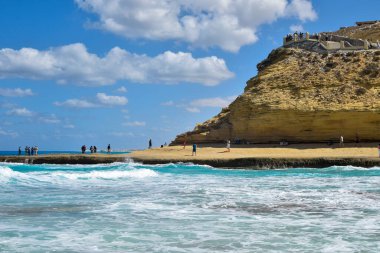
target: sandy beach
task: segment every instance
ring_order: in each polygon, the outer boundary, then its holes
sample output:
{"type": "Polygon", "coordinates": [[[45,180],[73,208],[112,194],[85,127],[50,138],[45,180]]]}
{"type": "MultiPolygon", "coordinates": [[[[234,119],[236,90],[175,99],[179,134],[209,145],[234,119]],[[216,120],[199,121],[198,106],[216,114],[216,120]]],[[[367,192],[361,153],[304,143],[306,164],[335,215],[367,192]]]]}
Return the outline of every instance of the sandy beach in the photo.
{"type": "Polygon", "coordinates": [[[188,146],[184,149],[183,146],[172,146],[161,148],[156,148],[148,150],[139,151],[135,151],[128,156],[135,158],[158,159],[166,160],[167,159],[197,160],[210,159],[223,159],[246,158],[329,158],[342,158],[346,157],[359,158],[378,158],[377,143],[354,144],[347,144],[343,147],[339,147],[339,145],[328,146],[324,144],[298,144],[282,147],[278,145],[240,145],[232,146],[231,151],[227,152],[225,146],[219,145],[202,147],[202,145],[198,146],[197,152],[197,156],[192,156],[192,147],[188,146]]]}
{"type": "Polygon", "coordinates": [[[343,148],[338,145],[328,146],[324,144],[303,144],[291,145],[284,147],[277,145],[233,145],[230,152],[222,145],[206,146],[198,145],[197,156],[192,156],[192,148],[188,145],[184,150],[183,146],[172,146],[140,151],[135,151],[127,156],[138,162],[150,164],[164,163],[189,162],[209,165],[217,167],[260,167],[269,168],[292,167],[326,167],[336,165],[350,165],[366,167],[376,166],[380,165],[380,158],[378,158],[377,143],[372,143],[358,144],[346,144],[343,148]]]}
{"type": "Polygon", "coordinates": [[[224,145],[198,146],[196,156],[192,156],[192,146],[186,146],[185,150],[182,146],[172,146],[135,151],[128,154],[54,154],[34,156],[0,156],[0,162],[12,162],[32,164],[102,164],[118,162],[124,162],[132,160],[143,164],[190,163],[208,165],[215,167],[234,168],[246,167],[247,168],[267,168],[312,167],[316,168],[327,167],[336,165],[345,166],[350,165],[364,167],[369,167],[380,166],[380,159],[378,155],[377,143],[370,143],[360,144],[352,143],[340,148],[338,144],[331,146],[324,144],[301,144],[285,146],[273,145],[233,145],[229,153],[224,145]]]}

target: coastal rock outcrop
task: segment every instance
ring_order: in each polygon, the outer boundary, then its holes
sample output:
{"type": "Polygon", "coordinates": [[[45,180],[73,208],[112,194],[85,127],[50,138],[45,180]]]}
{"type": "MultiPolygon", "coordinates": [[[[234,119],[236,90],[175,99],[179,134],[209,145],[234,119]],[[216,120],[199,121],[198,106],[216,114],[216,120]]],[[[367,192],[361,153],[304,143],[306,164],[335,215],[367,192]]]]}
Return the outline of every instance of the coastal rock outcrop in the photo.
{"type": "MultiPolygon", "coordinates": [[[[346,141],[380,141],[380,49],[364,50],[342,50],[326,53],[315,52],[297,48],[288,48],[282,47],[272,51],[266,59],[257,65],[258,74],[248,81],[243,94],[217,115],[203,123],[196,126],[193,131],[178,135],[172,144],[182,144],[185,140],[189,143],[219,143],[229,139],[233,142],[266,143],[276,143],[283,141],[299,143],[336,141],[342,135],[346,141]]],[[[352,34],[356,39],[361,33],[362,39],[377,38],[380,27],[380,23],[370,27],[346,28],[337,32],[338,35],[352,34]]]]}

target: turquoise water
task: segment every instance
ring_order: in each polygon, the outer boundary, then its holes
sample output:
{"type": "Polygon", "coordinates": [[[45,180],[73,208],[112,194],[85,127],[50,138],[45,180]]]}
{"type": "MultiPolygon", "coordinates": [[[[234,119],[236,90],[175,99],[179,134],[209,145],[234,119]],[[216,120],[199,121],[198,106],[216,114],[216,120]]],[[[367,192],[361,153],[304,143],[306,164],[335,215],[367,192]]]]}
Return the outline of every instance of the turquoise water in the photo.
{"type": "Polygon", "coordinates": [[[203,166],[180,164],[174,165],[148,166],[132,163],[79,166],[0,164],[0,252],[380,252],[380,168],[333,167],[324,169],[296,169],[259,171],[243,170],[224,170],[203,166]]]}

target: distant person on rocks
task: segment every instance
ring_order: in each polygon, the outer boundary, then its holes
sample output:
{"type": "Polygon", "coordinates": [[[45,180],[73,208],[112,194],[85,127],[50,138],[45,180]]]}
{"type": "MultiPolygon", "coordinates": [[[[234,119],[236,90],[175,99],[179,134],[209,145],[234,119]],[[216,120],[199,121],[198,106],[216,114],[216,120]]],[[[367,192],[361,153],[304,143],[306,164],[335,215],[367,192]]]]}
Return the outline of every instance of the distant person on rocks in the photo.
{"type": "Polygon", "coordinates": [[[94,151],[93,146],[90,146],[90,152],[93,153],[94,151]]]}
{"type": "Polygon", "coordinates": [[[153,140],[149,139],[148,148],[151,149],[152,147],[152,141],[153,140]]]}
{"type": "Polygon", "coordinates": [[[196,156],[197,149],[197,145],[195,144],[193,144],[192,147],[192,156],[196,155],[194,156],[196,156]]]}
{"type": "Polygon", "coordinates": [[[81,148],[82,154],[84,154],[86,150],[86,146],[84,145],[83,144],[81,148]]]}
{"type": "Polygon", "coordinates": [[[30,148],[31,152],[32,157],[34,154],[34,147],[32,147],[30,148]]]}
{"type": "Polygon", "coordinates": [[[344,140],[343,136],[340,136],[340,147],[344,147],[344,140]]]}
{"type": "Polygon", "coordinates": [[[19,145],[18,152],[19,157],[21,154],[21,147],[19,145]]]}
{"type": "Polygon", "coordinates": [[[111,148],[110,144],[108,144],[107,151],[107,153],[110,153],[111,152],[111,148]]]}
{"type": "Polygon", "coordinates": [[[230,152],[231,145],[230,140],[227,140],[227,144],[226,149],[227,147],[227,152],[230,152]]]}
{"type": "Polygon", "coordinates": [[[97,153],[97,147],[95,146],[93,147],[94,153],[97,153]]]}

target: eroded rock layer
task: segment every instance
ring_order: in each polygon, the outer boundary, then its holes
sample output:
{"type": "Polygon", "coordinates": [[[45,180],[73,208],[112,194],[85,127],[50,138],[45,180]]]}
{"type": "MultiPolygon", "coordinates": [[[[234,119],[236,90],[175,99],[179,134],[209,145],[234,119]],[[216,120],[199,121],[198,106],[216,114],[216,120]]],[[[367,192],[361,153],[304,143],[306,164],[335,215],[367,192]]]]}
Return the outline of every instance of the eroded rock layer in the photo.
{"type": "Polygon", "coordinates": [[[248,81],[244,93],[220,113],[211,119],[196,126],[194,130],[177,136],[172,144],[182,144],[186,139],[188,143],[212,143],[223,142],[228,139],[254,143],[277,143],[284,140],[291,142],[326,142],[338,139],[342,134],[346,141],[380,141],[380,50],[372,50],[336,52],[332,54],[322,54],[294,48],[280,48],[275,50],[262,62],[258,64],[258,75],[248,81]]]}

